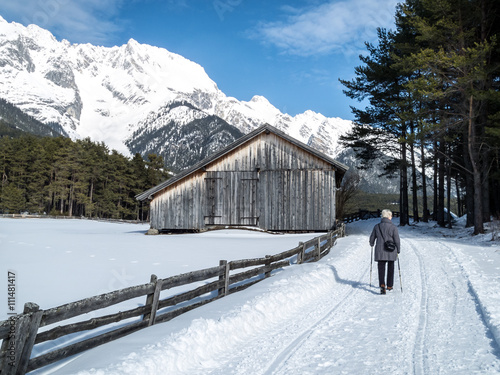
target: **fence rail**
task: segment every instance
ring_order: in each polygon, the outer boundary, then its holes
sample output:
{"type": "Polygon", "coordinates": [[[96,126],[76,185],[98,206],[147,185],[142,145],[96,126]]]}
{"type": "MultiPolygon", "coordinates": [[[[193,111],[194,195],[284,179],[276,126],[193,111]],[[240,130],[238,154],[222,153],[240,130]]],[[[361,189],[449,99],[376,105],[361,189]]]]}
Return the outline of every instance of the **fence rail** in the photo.
{"type": "Polygon", "coordinates": [[[291,265],[295,256],[297,264],[318,260],[329,253],[337,238],[345,236],[345,225],[343,224],[337,229],[303,243],[294,248],[275,255],[260,258],[229,261],[221,260],[217,266],[161,279],[153,275],[148,283],[137,285],[43,310],[36,303],[26,303],[23,312],[0,323],[0,338],[2,342],[0,354],[0,375],[21,375],[127,335],[157,323],[168,321],[184,313],[233,293],[240,291],[270,276],[272,271],[291,265]],[[75,333],[93,330],[132,318],[136,319],[104,333],[95,332],[91,337],[35,357],[30,358],[34,345],[53,340],[75,333]],[[128,310],[101,316],[83,321],[62,325],[39,332],[39,329],[88,313],[113,306],[131,299],[145,297],[144,305],[128,310]],[[184,292],[171,295],[162,299],[160,295],[162,291],[203,281],[208,283],[184,292]]]}
{"type": "MultiPolygon", "coordinates": [[[[373,211],[363,210],[359,210],[358,212],[345,215],[342,220],[343,223],[350,223],[355,221],[371,219],[372,218],[380,218],[381,216],[381,210],[373,211]]],[[[397,212],[392,212],[392,216],[395,217],[399,217],[401,213],[397,212]]]]}

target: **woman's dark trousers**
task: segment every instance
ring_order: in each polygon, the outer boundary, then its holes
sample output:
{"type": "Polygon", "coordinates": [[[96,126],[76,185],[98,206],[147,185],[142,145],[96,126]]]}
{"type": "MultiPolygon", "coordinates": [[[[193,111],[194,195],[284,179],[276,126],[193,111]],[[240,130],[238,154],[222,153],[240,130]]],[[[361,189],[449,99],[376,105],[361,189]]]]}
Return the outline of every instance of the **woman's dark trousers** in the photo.
{"type": "Polygon", "coordinates": [[[379,261],[378,263],[379,285],[381,286],[383,285],[388,288],[392,288],[394,283],[394,261],[379,261]],[[385,282],[385,277],[386,263],[387,265],[387,282],[385,282]]]}

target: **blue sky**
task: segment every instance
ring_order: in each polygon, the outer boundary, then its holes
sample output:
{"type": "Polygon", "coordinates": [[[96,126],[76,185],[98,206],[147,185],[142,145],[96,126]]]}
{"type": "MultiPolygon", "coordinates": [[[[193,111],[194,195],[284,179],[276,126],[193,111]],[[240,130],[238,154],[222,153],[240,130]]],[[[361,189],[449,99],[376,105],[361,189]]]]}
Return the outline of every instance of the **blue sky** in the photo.
{"type": "Polygon", "coordinates": [[[200,64],[226,95],[247,101],[255,95],[262,95],[283,112],[295,115],[309,109],[329,117],[353,118],[349,105],[359,106],[358,102],[348,99],[342,92],[343,87],[337,80],[354,78],[354,68],[360,64],[358,55],[365,52],[364,41],[376,42],[376,27],[393,28],[396,0],[333,0],[329,1],[309,0],[298,1],[224,0],[25,0],[0,0],[0,15],[10,22],[14,21],[26,25],[34,23],[51,31],[58,40],[66,39],[73,43],[89,43],[106,46],[123,45],[131,38],[139,42],[165,48],[200,64]]]}

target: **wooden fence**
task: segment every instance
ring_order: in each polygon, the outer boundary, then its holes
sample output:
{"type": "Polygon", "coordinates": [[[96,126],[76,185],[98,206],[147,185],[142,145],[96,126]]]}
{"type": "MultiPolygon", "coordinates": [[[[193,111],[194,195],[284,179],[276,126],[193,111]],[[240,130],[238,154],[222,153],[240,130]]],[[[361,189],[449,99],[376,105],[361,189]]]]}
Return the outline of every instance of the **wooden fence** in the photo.
{"type": "Polygon", "coordinates": [[[0,375],[24,374],[76,354],[117,339],[157,323],[168,321],[186,312],[235,292],[240,291],[270,276],[272,271],[290,265],[296,256],[296,264],[318,260],[329,253],[337,238],[345,236],[345,227],[343,223],[338,229],[317,237],[279,254],[262,258],[229,261],[221,260],[218,266],[161,279],[153,274],[149,283],[130,287],[44,310],[34,303],[26,303],[22,314],[15,315],[0,323],[0,340],[3,340],[0,353],[0,375]],[[119,326],[111,326],[106,333],[95,332],[91,337],[33,358],[31,356],[34,345],[57,339],[72,334],[96,329],[131,318],[136,318],[119,326]],[[52,328],[47,326],[139,297],[145,298],[144,305],[136,308],[52,328]],[[188,291],[160,298],[161,291],[202,281],[207,283],[188,291]],[[39,332],[42,327],[47,328],[39,332]]]}
{"type": "MultiPolygon", "coordinates": [[[[345,223],[350,223],[354,221],[365,220],[367,220],[373,218],[380,218],[381,216],[381,210],[373,211],[364,210],[360,210],[356,213],[353,213],[345,215],[342,220],[345,223]]],[[[401,213],[397,212],[392,212],[393,217],[399,217],[401,213]]]]}

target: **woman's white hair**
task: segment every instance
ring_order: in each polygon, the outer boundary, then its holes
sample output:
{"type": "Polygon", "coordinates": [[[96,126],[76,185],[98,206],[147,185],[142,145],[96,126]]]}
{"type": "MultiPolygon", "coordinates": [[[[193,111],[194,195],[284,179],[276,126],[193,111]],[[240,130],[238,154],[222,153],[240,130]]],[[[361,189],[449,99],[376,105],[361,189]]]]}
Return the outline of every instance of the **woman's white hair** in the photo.
{"type": "Polygon", "coordinates": [[[384,209],[381,214],[382,218],[392,218],[392,212],[388,209],[384,209]]]}

